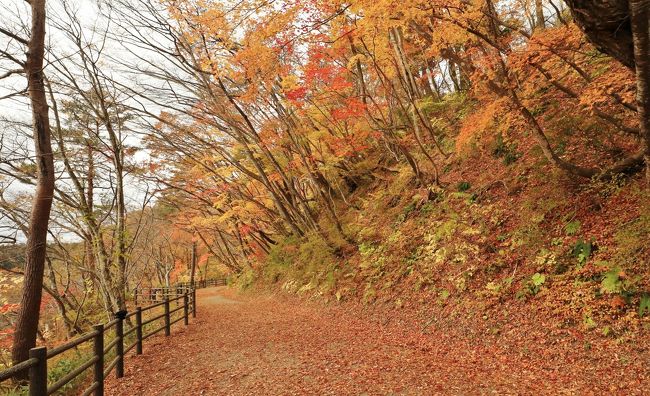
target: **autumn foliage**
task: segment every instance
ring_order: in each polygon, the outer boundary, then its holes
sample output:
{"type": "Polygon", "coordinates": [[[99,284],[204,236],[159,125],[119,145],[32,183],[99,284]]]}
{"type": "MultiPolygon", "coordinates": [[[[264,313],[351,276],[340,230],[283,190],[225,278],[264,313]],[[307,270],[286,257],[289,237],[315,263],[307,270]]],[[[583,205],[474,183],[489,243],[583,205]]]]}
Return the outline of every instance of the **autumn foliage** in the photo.
{"type": "MultiPolygon", "coordinates": [[[[635,102],[635,73],[592,47],[565,8],[545,8],[541,25],[529,12],[529,4],[485,1],[321,1],[272,3],[167,1],[186,61],[204,76],[193,84],[199,99],[185,111],[163,113],[148,141],[155,154],[152,167],[171,175],[163,201],[174,208],[174,224],[201,237],[213,255],[245,285],[258,281],[280,284],[286,290],[321,293],[340,300],[351,297],[365,301],[417,292],[444,304],[450,296],[474,292],[491,305],[511,299],[528,300],[552,286],[557,293],[548,299],[573,298],[569,279],[592,279],[577,289],[599,289],[608,272],[625,265],[638,275],[632,283],[621,277],[595,300],[556,314],[597,322],[613,310],[632,317],[645,300],[646,272],[638,263],[649,255],[646,248],[630,253],[625,247],[647,234],[645,193],[635,179],[642,166],[642,145],[635,102]],[[617,227],[618,205],[629,209],[631,228],[617,227]]],[[[608,328],[622,325],[616,319],[608,328]]]]}
{"type": "MultiPolygon", "coordinates": [[[[122,147],[125,173],[155,185],[155,198],[112,226],[97,224],[89,241],[108,252],[103,257],[112,279],[103,286],[105,296],[119,289],[119,307],[124,305],[131,287],[187,281],[194,261],[198,276],[219,272],[243,287],[260,284],[335,301],[382,302],[395,309],[421,304],[442,317],[459,318],[460,325],[497,333],[501,321],[525,322],[532,316],[544,318],[543,328],[558,326],[572,334],[609,337],[621,343],[637,339],[648,330],[650,313],[649,247],[650,217],[647,188],[640,176],[650,141],[644,137],[637,72],[595,47],[561,1],[427,0],[278,1],[164,0],[140,13],[118,10],[132,3],[119,1],[115,9],[122,26],[139,27],[138,34],[124,30],[129,45],[154,52],[162,61],[130,68],[147,76],[139,91],[118,83],[111,85],[131,105],[123,130],[138,129],[138,148],[122,147]]],[[[88,229],[100,211],[75,214],[88,229]]],[[[116,116],[126,111],[108,102],[116,116]]],[[[72,115],[80,111],[68,102],[72,115]]]]}

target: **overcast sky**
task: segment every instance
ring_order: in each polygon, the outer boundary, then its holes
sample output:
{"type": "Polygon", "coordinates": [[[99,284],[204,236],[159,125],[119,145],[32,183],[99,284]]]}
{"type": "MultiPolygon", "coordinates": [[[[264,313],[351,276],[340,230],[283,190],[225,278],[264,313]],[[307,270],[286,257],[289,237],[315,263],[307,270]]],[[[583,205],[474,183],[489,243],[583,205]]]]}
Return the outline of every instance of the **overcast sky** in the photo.
{"type": "MultiPolygon", "coordinates": [[[[27,84],[23,75],[16,74],[0,81],[0,101],[0,136],[2,140],[2,148],[0,148],[0,167],[14,149],[33,151],[33,143],[26,134],[30,130],[23,128],[20,133],[9,125],[14,122],[31,123],[31,115],[28,100],[24,96],[6,97],[12,94],[24,90],[27,84]]],[[[101,12],[107,12],[106,6],[101,11],[96,0],[71,0],[68,4],[82,23],[86,38],[90,43],[102,40],[102,35],[92,32],[105,30],[107,23],[101,12]]],[[[75,53],[74,48],[64,34],[55,27],[52,21],[66,17],[61,1],[48,1],[48,23],[46,43],[57,56],[66,55],[73,57],[75,53]]],[[[0,7],[3,11],[0,27],[24,37],[28,37],[27,25],[30,13],[25,0],[0,0],[0,7]]],[[[123,83],[129,83],[131,77],[117,67],[109,67],[108,59],[115,58],[128,61],[129,51],[108,37],[103,53],[107,61],[102,61],[103,71],[123,83]]],[[[141,206],[147,187],[134,178],[129,176],[126,187],[127,204],[133,207],[141,206]]],[[[30,194],[32,190],[30,186],[0,176],[0,185],[12,184],[5,194],[7,198],[13,199],[20,194],[30,194]]],[[[17,42],[0,33],[0,49],[20,59],[24,59],[24,51],[17,42]]],[[[3,58],[0,53],[0,76],[18,66],[14,63],[3,58]]],[[[128,146],[141,146],[140,136],[136,132],[124,137],[124,143],[128,146]]],[[[140,150],[131,161],[146,162],[149,158],[147,150],[140,150]]],[[[54,72],[52,65],[48,66],[46,61],[45,74],[52,76],[54,72]]],[[[62,178],[56,181],[60,185],[65,185],[65,175],[61,172],[62,178]]],[[[114,34],[120,30],[116,25],[110,29],[114,34]]],[[[0,219],[0,226],[6,225],[6,220],[0,219]]],[[[53,119],[52,110],[49,118],[53,119]]]]}

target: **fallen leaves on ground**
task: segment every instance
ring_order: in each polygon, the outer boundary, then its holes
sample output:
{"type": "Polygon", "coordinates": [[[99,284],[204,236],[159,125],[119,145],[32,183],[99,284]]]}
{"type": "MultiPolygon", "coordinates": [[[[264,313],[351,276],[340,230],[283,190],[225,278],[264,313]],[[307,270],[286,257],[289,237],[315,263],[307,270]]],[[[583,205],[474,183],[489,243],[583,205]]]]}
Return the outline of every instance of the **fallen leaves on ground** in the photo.
{"type": "Polygon", "coordinates": [[[377,321],[360,306],[352,304],[330,305],[273,295],[239,295],[226,287],[199,291],[198,318],[187,327],[178,326],[171,337],[154,337],[144,345],[144,355],[127,357],[125,378],[119,380],[109,379],[106,385],[106,395],[417,395],[550,394],[554,395],[643,394],[650,384],[648,372],[643,363],[649,356],[640,356],[636,359],[623,359],[610,350],[598,351],[593,355],[574,352],[564,344],[546,345],[540,354],[540,340],[531,337],[529,348],[509,345],[506,338],[462,337],[462,329],[455,334],[436,330],[424,332],[419,324],[406,319],[377,321]]]}

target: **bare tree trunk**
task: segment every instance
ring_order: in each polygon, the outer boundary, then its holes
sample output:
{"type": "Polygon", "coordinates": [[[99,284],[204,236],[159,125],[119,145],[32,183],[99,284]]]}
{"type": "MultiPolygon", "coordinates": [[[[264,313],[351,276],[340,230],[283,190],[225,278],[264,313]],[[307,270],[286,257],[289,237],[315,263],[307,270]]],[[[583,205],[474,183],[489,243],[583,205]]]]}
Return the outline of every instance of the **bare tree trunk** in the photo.
{"type": "Polygon", "coordinates": [[[120,142],[115,153],[116,178],[117,212],[117,221],[116,226],[118,234],[117,237],[117,260],[118,266],[115,295],[116,301],[120,310],[126,310],[126,291],[127,287],[126,270],[126,240],[127,236],[126,223],[126,209],[124,191],[124,178],[122,156],[122,148],[120,142]]]}
{"type": "Polygon", "coordinates": [[[545,19],[543,11],[543,7],[542,0],[535,0],[535,15],[536,13],[535,28],[536,28],[541,30],[545,28],[545,19]]]}
{"type": "MultiPolygon", "coordinates": [[[[35,152],[37,167],[37,176],[36,189],[32,205],[27,243],[26,260],[23,290],[18,315],[12,352],[12,359],[15,364],[28,358],[29,349],[35,346],[38,327],[42,292],[48,226],[54,188],[54,170],[47,100],[42,69],[44,61],[46,16],[45,7],[45,0],[31,0],[31,35],[29,40],[25,70],[27,76],[29,95],[32,111],[35,152]]],[[[19,377],[26,378],[26,372],[19,377]]]]}
{"type": "Polygon", "coordinates": [[[202,281],[205,281],[207,277],[207,271],[209,263],[209,256],[206,257],[206,262],[204,266],[201,278],[202,281]]]}
{"type": "MultiPolygon", "coordinates": [[[[356,76],[358,80],[359,90],[359,94],[363,103],[366,104],[368,99],[367,95],[367,89],[364,77],[363,70],[360,60],[357,59],[355,63],[356,71],[356,76]]],[[[354,43],[351,35],[348,35],[348,38],[352,54],[356,56],[356,55],[360,54],[359,53],[354,43]]]]}
{"type": "MultiPolygon", "coordinates": [[[[88,161],[87,165],[88,167],[86,179],[86,199],[87,213],[91,220],[94,219],[94,180],[95,176],[94,165],[93,148],[91,142],[87,139],[87,151],[88,161]]],[[[85,255],[84,260],[87,267],[92,269],[95,268],[95,259],[92,245],[92,241],[86,240],[84,242],[84,249],[85,255]]]]}
{"type": "MultiPolygon", "coordinates": [[[[549,3],[554,10],[555,11],[557,20],[563,25],[567,25],[567,23],[563,16],[562,17],[562,12],[555,3],[551,0],[549,0],[549,3]]],[[[561,1],[560,4],[562,4],[561,1]]]]}
{"type": "Polygon", "coordinates": [[[70,337],[76,334],[81,334],[83,331],[77,324],[68,317],[67,311],[66,302],[70,305],[70,301],[66,300],[65,289],[62,295],[57,291],[57,284],[56,277],[52,263],[52,262],[46,255],[46,260],[48,272],[48,275],[51,286],[49,287],[44,283],[43,288],[54,300],[57,305],[60,314],[66,328],[67,336],[70,337]]]}
{"type": "Polygon", "coordinates": [[[650,58],[650,31],[649,27],[650,11],[650,1],[646,0],[630,0],[630,19],[631,23],[634,47],[634,54],[637,90],[636,95],[638,113],[642,143],[643,154],[646,167],[646,180],[650,188],[650,58]]]}
{"type": "Polygon", "coordinates": [[[196,242],[192,242],[191,261],[191,266],[190,283],[193,287],[195,283],[195,276],[197,260],[197,255],[196,242]]]}

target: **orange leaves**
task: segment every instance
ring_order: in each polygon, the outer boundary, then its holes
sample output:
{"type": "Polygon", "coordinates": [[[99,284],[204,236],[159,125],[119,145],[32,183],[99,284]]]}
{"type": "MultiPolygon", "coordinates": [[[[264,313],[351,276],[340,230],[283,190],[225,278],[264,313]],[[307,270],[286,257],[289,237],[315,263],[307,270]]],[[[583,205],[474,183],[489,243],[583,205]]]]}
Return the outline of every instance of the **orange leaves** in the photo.
{"type": "Polygon", "coordinates": [[[205,253],[203,254],[201,254],[197,262],[198,266],[199,265],[205,264],[208,260],[210,256],[209,254],[205,253]]]}
{"type": "Polygon", "coordinates": [[[282,180],[282,176],[277,172],[273,172],[269,174],[268,175],[268,179],[273,182],[279,182],[282,180]]]}
{"type": "Polygon", "coordinates": [[[337,74],[331,82],[330,87],[333,91],[343,91],[354,86],[352,85],[354,84],[344,77],[344,75],[342,72],[337,74]]]}
{"type": "Polygon", "coordinates": [[[354,98],[346,98],[342,107],[336,108],[331,111],[331,114],[334,120],[345,120],[362,116],[366,110],[366,106],[363,102],[358,99],[353,97],[354,98]]]}
{"type": "Polygon", "coordinates": [[[377,133],[367,130],[361,130],[353,134],[337,137],[331,136],[327,138],[327,144],[337,158],[345,158],[360,154],[364,151],[369,149],[371,146],[372,139],[376,139],[378,135],[377,133]]]}
{"type": "Polygon", "coordinates": [[[186,271],[188,265],[179,259],[176,259],[174,263],[174,267],[170,274],[170,278],[174,280],[177,280],[182,273],[186,271]]]}
{"type": "Polygon", "coordinates": [[[462,122],[460,132],[456,140],[456,150],[461,151],[466,150],[471,144],[476,143],[482,138],[485,133],[492,132],[496,135],[497,121],[499,113],[504,110],[502,101],[493,101],[486,106],[478,108],[467,116],[462,122]]]}
{"type": "Polygon", "coordinates": [[[616,95],[626,102],[631,103],[635,103],[635,84],[634,77],[630,70],[620,64],[613,64],[607,73],[603,73],[595,77],[593,81],[587,85],[580,95],[580,103],[588,108],[592,108],[597,105],[616,105],[614,95],[616,95]]]}
{"type": "Polygon", "coordinates": [[[627,305],[627,304],[626,300],[620,295],[616,295],[611,299],[610,304],[611,308],[616,310],[620,310],[624,309],[627,305]]]}

